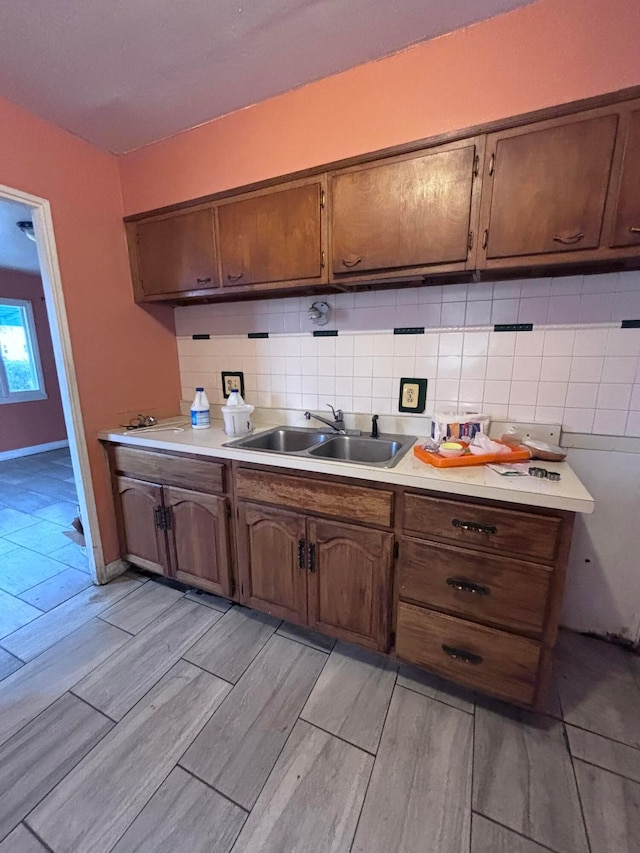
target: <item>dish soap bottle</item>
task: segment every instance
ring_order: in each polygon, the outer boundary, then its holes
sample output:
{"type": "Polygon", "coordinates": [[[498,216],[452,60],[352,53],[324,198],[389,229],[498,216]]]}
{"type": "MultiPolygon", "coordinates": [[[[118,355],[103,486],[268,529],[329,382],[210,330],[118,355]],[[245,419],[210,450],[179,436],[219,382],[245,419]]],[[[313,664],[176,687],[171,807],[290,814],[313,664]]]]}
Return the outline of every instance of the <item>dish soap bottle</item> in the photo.
{"type": "Polygon", "coordinates": [[[203,387],[197,387],[195,396],[191,408],[191,425],[193,429],[206,429],[210,427],[210,405],[206,394],[203,387]]]}

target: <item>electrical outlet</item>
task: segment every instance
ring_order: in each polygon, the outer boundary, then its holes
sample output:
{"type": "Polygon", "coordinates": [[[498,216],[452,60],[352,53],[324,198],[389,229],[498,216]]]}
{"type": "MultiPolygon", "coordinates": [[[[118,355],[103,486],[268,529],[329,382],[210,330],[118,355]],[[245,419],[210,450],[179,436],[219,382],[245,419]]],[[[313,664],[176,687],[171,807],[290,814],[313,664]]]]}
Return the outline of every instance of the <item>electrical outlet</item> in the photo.
{"type": "Polygon", "coordinates": [[[224,371],[221,373],[222,381],[222,387],[225,400],[229,397],[231,391],[236,390],[244,397],[244,373],[241,371],[224,371]]]}
{"type": "Polygon", "coordinates": [[[561,425],[557,424],[521,423],[513,421],[502,421],[498,420],[491,423],[489,432],[491,438],[498,438],[512,427],[524,440],[531,439],[540,441],[559,446],[561,437],[561,425]]]}

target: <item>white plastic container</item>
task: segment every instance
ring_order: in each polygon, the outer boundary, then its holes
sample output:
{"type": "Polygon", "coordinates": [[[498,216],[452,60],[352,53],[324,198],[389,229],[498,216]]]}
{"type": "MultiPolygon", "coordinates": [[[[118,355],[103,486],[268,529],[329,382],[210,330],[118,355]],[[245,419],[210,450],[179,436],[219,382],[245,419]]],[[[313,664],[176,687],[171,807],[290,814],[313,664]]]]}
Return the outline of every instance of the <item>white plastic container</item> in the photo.
{"type": "Polygon", "coordinates": [[[238,436],[246,434],[252,431],[253,427],[251,420],[251,415],[256,407],[245,403],[238,390],[232,390],[225,406],[220,408],[224,419],[224,430],[227,435],[232,436],[238,436]]]}
{"type": "Polygon", "coordinates": [[[191,407],[191,423],[192,429],[205,429],[209,428],[211,423],[210,418],[210,405],[206,393],[202,387],[198,387],[191,407]]]}

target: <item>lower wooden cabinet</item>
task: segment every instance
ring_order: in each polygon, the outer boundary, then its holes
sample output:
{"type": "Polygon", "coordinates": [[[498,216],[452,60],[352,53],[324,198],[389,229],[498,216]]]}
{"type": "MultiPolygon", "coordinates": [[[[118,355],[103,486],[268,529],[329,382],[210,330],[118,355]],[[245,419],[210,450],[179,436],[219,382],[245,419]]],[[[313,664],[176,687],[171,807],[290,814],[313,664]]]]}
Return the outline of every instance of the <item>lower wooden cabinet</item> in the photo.
{"type": "Polygon", "coordinates": [[[119,475],[116,479],[118,499],[118,514],[123,557],[142,568],[187,582],[192,582],[213,593],[228,596],[232,594],[228,537],[227,498],[169,486],[162,486],[119,475]]]}
{"type": "Polygon", "coordinates": [[[118,502],[122,556],[133,563],[153,572],[164,575],[168,574],[168,552],[165,532],[159,525],[159,510],[162,506],[162,487],[142,481],[122,476],[116,478],[118,502]]]}
{"type": "Polygon", "coordinates": [[[390,599],[393,534],[337,522],[308,518],[303,515],[242,501],[239,507],[239,561],[245,600],[248,605],[286,619],[362,645],[381,650],[387,650],[389,631],[388,603],[390,599]]]}
{"type": "Polygon", "coordinates": [[[305,520],[303,516],[281,510],[245,503],[239,503],[239,522],[240,526],[238,544],[240,570],[243,576],[244,599],[247,605],[299,624],[307,624],[307,585],[305,527],[305,520]]]}

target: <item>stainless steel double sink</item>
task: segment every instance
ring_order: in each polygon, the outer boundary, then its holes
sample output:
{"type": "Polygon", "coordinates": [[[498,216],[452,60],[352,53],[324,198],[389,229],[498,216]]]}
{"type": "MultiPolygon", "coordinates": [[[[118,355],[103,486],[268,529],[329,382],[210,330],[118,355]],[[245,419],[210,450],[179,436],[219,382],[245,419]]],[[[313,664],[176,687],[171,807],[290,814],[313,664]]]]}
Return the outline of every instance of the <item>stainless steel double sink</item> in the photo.
{"type": "Polygon", "coordinates": [[[328,430],[318,430],[284,426],[280,426],[256,435],[251,434],[227,443],[224,446],[302,457],[332,460],[383,468],[393,468],[411,447],[416,440],[416,436],[381,434],[376,438],[350,430],[346,435],[328,430]]]}

